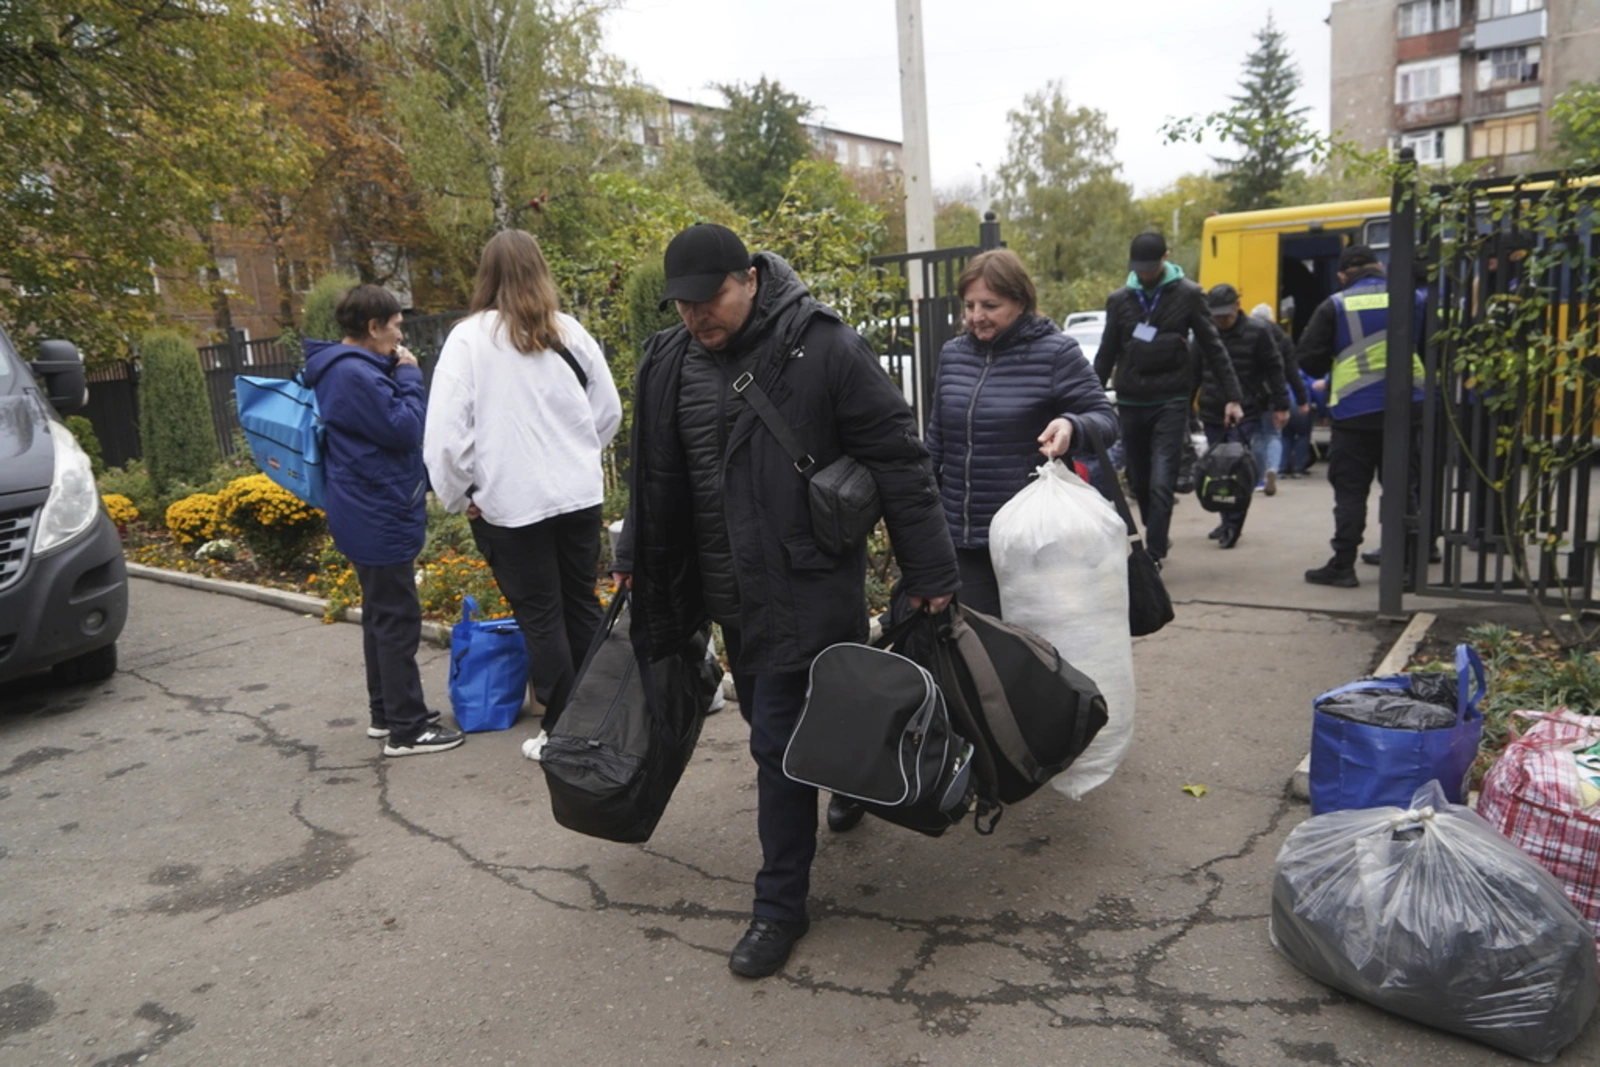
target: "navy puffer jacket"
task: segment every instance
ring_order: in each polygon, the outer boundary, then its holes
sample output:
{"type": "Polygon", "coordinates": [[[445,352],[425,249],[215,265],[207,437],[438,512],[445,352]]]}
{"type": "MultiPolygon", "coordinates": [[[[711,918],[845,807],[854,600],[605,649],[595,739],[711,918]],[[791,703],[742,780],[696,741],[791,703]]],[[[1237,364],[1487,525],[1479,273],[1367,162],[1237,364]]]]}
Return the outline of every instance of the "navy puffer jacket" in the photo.
{"type": "Polygon", "coordinates": [[[1119,421],[1098,379],[1076,341],[1062,333],[1049,318],[1026,313],[988,344],[964,333],[949,341],[941,351],[934,407],[925,435],[940,483],[943,506],[954,543],[961,548],[987,547],[989,524],[1000,507],[1025,486],[1043,460],[1037,438],[1054,418],[1064,417],[1073,424],[1072,452],[1093,455],[1088,433],[1097,435],[1108,446],[1118,437],[1119,421]]]}

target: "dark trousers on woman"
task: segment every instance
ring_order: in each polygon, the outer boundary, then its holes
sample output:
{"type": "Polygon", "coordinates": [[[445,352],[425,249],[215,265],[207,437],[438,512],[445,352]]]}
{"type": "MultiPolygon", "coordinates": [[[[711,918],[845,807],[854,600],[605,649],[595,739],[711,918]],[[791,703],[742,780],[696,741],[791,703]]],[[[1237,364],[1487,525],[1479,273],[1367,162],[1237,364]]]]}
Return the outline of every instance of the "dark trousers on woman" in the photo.
{"type": "Polygon", "coordinates": [[[1184,437],[1188,432],[1189,400],[1176,400],[1148,406],[1118,404],[1126,472],[1145,527],[1146,543],[1151,556],[1158,560],[1164,559],[1169,550],[1169,531],[1184,437]]]}
{"type": "Polygon", "coordinates": [[[362,590],[361,622],[371,725],[390,729],[393,742],[411,741],[426,726],[428,716],[416,656],[421,634],[421,609],[416,587],[414,562],[383,566],[353,564],[362,590]]]}
{"type": "Polygon", "coordinates": [[[957,598],[961,605],[998,618],[1002,616],[997,578],[988,547],[978,548],[957,548],[957,559],[961,581],[961,588],[957,598]]]}
{"type": "Polygon", "coordinates": [[[816,851],[818,790],[789,779],[782,770],[783,756],[805,702],[809,679],[809,671],[754,673],[739,670],[740,634],[735,628],[723,626],[724,643],[731,665],[741,713],[750,727],[750,751],[757,767],[758,803],[758,833],[764,859],[755,880],[753,916],[787,922],[806,920],[810,870],[816,851]]]}
{"type": "Polygon", "coordinates": [[[529,652],[530,676],[536,698],[544,708],[543,728],[553,727],[570,695],[578,670],[603,617],[595,592],[602,508],[596,506],[516,528],[499,527],[477,518],[470,523],[478,549],[489,564],[501,592],[510,605],[529,652]]]}

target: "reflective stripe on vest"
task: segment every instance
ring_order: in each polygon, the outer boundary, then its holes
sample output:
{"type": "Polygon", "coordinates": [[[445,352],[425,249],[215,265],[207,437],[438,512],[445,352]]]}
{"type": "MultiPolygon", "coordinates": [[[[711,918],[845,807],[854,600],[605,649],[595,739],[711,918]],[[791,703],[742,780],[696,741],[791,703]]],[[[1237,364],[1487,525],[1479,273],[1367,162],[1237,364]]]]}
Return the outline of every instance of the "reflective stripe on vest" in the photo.
{"type": "MultiPolygon", "coordinates": [[[[1332,298],[1343,315],[1351,342],[1337,355],[1329,377],[1328,403],[1330,415],[1335,418],[1341,417],[1337,409],[1342,402],[1348,403],[1369,389],[1382,390],[1386,379],[1387,357],[1387,330],[1364,334],[1360,316],[1361,311],[1387,310],[1389,303],[1387,292],[1370,292],[1348,295],[1337,294],[1332,298]]],[[[1425,371],[1420,357],[1413,355],[1413,392],[1424,377],[1425,371]]]]}

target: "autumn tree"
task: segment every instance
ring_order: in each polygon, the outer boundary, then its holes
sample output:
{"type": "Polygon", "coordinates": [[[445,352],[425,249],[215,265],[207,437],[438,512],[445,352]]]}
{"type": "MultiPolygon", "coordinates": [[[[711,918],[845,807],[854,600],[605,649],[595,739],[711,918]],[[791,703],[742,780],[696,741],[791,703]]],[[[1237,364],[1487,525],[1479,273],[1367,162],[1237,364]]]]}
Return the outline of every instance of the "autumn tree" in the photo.
{"type": "Polygon", "coordinates": [[[1022,108],[1007,113],[1011,129],[1006,159],[998,171],[998,201],[1006,226],[1007,241],[1027,262],[1039,291],[1042,309],[1055,316],[1084,307],[1098,307],[1123,278],[1128,239],[1137,229],[1130,186],[1121,180],[1115,159],[1116,135],[1102,112],[1085,107],[1071,107],[1059,82],[1051,82],[1044,90],[1026,95],[1022,108]]]}
{"type": "Polygon", "coordinates": [[[227,213],[235,184],[252,171],[250,129],[262,105],[263,80],[275,59],[275,26],[248,0],[14,0],[0,12],[0,244],[0,315],[18,332],[72,337],[92,362],[127,353],[130,339],[153,321],[157,298],[154,272],[189,278],[205,258],[204,235],[218,213],[227,213]]]}
{"type": "Polygon", "coordinates": [[[1311,152],[1305,116],[1309,108],[1294,105],[1302,80],[1286,43],[1286,35],[1277,28],[1270,12],[1264,27],[1255,34],[1256,48],[1245,59],[1239,94],[1234,95],[1222,129],[1223,138],[1239,147],[1238,155],[1213,158],[1223,169],[1222,177],[1228,188],[1227,211],[1263,209],[1278,206],[1299,162],[1311,152]]]}
{"type": "Polygon", "coordinates": [[[808,101],[783,89],[779,82],[763,78],[754,85],[728,84],[716,86],[723,98],[723,108],[701,120],[694,134],[694,162],[710,188],[744,214],[753,217],[771,211],[780,202],[793,165],[813,154],[813,146],[803,124],[814,108],[808,101]]]}

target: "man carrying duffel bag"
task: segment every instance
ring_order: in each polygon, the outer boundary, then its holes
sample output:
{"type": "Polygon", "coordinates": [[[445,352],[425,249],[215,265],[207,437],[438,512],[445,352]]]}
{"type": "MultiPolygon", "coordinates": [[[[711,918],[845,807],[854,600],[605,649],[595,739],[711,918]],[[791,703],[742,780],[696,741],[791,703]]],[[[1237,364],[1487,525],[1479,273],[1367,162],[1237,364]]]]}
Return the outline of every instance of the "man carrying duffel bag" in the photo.
{"type": "Polygon", "coordinates": [[[741,240],[725,227],[701,223],[678,234],[666,248],[664,301],[674,301],[683,323],[648,340],[636,380],[631,505],[618,554],[617,581],[631,584],[634,638],[651,660],[677,652],[710,619],[721,624],[742,715],[749,721],[758,782],[758,828],[764,859],[756,877],[752,921],[730,956],[730,970],[754,979],[777,972],[808,928],[809,872],[816,848],[817,790],[785,777],[781,760],[805,699],[809,664],[822,649],[837,642],[866,640],[865,530],[837,554],[820,548],[810,478],[848,455],[870,472],[906,590],[921,606],[941,608],[959,585],[955,554],[913,413],[866,343],[831,310],[814,299],[786,262],[769,252],[750,255],[741,240]],[[811,463],[796,462],[772,427],[785,423],[811,463]]]}

